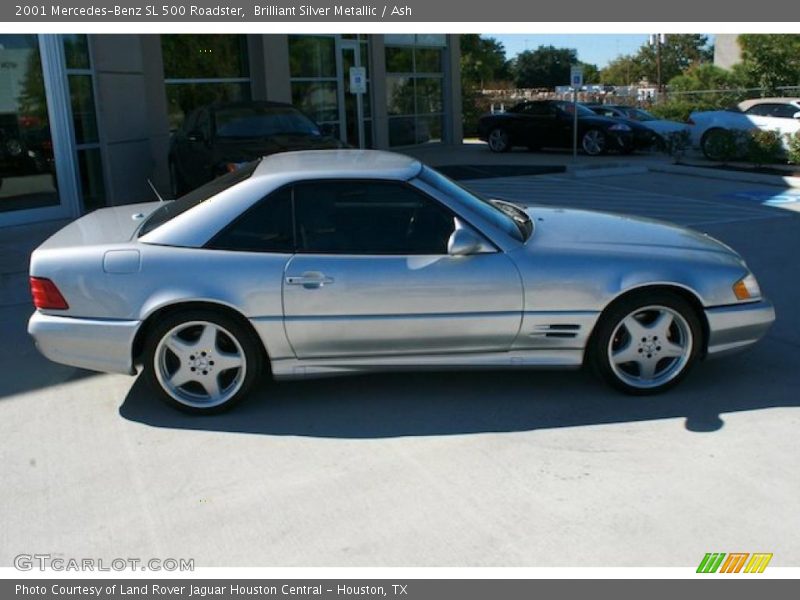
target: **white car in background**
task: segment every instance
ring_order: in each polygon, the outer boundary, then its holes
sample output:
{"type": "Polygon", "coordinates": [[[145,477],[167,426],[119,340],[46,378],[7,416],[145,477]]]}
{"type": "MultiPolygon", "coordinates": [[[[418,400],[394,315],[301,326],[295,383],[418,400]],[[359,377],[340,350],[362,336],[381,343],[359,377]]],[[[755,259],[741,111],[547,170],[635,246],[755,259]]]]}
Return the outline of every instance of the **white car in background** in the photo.
{"type": "Polygon", "coordinates": [[[690,116],[689,120],[693,146],[699,147],[707,159],[713,160],[716,158],[713,151],[715,136],[723,135],[727,131],[733,130],[746,131],[756,129],[780,132],[784,148],[787,144],[787,135],[792,135],[800,131],[800,98],[758,98],[741,102],[734,108],[727,110],[693,112],[690,116]]]}

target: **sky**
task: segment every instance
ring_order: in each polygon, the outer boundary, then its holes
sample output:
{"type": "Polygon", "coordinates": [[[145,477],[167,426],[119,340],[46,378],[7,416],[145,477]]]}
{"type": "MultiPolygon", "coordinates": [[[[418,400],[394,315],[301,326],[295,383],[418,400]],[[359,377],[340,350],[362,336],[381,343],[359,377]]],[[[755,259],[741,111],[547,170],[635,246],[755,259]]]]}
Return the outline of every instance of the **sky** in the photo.
{"type": "Polygon", "coordinates": [[[539,34],[487,34],[483,37],[492,37],[502,42],[506,50],[506,55],[509,59],[526,50],[535,50],[539,45],[574,48],[578,50],[578,59],[583,62],[594,64],[602,68],[619,55],[635,53],[641,45],[647,43],[648,34],[555,34],[551,35],[539,34]]]}

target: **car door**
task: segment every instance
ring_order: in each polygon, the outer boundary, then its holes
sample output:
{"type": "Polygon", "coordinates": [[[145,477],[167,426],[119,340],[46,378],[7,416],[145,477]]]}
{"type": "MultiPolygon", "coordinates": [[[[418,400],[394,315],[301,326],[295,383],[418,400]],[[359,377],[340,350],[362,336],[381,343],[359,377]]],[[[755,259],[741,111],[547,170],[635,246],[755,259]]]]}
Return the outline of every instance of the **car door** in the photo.
{"type": "Polygon", "coordinates": [[[524,106],[522,113],[524,120],[523,143],[535,147],[539,147],[552,146],[556,137],[557,117],[555,108],[548,102],[532,102],[524,106]]]}
{"type": "Polygon", "coordinates": [[[297,252],[287,264],[283,285],[284,316],[287,336],[298,358],[508,351],[519,330],[523,303],[521,281],[515,266],[503,252],[492,251],[466,256],[449,256],[446,245],[457,224],[456,216],[440,203],[401,181],[334,181],[299,183],[293,187],[297,252]]]}

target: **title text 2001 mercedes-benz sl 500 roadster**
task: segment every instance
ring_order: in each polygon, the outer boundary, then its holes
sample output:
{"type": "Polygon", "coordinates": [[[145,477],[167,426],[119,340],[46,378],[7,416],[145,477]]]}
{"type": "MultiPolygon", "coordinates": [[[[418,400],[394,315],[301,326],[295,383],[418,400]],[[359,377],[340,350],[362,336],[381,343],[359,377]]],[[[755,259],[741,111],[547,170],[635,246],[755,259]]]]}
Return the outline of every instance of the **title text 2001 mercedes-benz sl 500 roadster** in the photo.
{"type": "Polygon", "coordinates": [[[28,327],[41,352],[51,360],[87,369],[135,374],[139,365],[166,402],[191,412],[215,412],[229,407],[249,392],[265,370],[277,379],[399,369],[471,367],[577,367],[589,363],[613,386],[633,394],[656,393],[675,385],[698,359],[748,347],[761,338],[774,320],[774,312],[742,258],[730,248],[706,235],[666,223],[589,211],[536,207],[525,210],[511,203],[480,198],[412,158],[379,151],[340,150],[284,153],[253,162],[174,201],[100,209],[64,227],[33,252],[30,271],[35,310],[28,327]]]}

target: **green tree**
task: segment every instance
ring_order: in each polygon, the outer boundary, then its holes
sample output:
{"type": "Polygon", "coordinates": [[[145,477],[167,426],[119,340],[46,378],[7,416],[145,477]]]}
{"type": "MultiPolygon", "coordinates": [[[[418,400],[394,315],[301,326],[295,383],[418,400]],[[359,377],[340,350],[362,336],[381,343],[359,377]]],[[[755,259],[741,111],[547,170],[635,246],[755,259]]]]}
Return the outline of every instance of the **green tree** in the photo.
{"type": "Polygon", "coordinates": [[[800,84],[800,35],[770,34],[742,34],[738,39],[742,52],[742,65],[741,70],[747,79],[747,84],[752,86],[763,87],[767,93],[775,93],[778,86],[792,86],[800,84]]]}
{"type": "Polygon", "coordinates": [[[613,60],[604,68],[600,72],[600,83],[614,85],[630,85],[636,83],[645,77],[645,69],[639,57],[635,55],[622,55],[613,60]]]}
{"type": "Polygon", "coordinates": [[[462,86],[483,88],[489,83],[497,83],[510,78],[509,63],[506,58],[504,44],[493,38],[486,38],[476,34],[465,34],[460,36],[462,86]]]}
{"type": "Polygon", "coordinates": [[[528,50],[521,53],[512,61],[512,74],[517,87],[526,88],[552,88],[556,86],[569,84],[571,66],[578,63],[576,49],[558,48],[551,46],[540,46],[535,50],[528,50]]]}
{"type": "Polygon", "coordinates": [[[599,68],[595,65],[590,63],[581,62],[577,63],[583,68],[583,79],[585,84],[593,84],[600,83],[600,72],[599,68]]]}
{"type": "Polygon", "coordinates": [[[720,68],[712,64],[698,64],[688,69],[684,74],[676,76],[669,80],[668,85],[670,90],[679,91],[714,90],[723,90],[734,89],[740,87],[742,83],[739,76],[732,71],[720,68]]]}
{"type": "MultiPolygon", "coordinates": [[[[713,49],[709,47],[707,36],[699,34],[672,34],[667,36],[660,49],[661,59],[661,81],[664,83],[682,74],[689,68],[713,60],[713,49]]],[[[605,84],[622,85],[631,85],[645,78],[652,83],[658,82],[658,46],[645,44],[634,54],[621,56],[611,62],[601,73],[601,82],[605,84]]]]}

